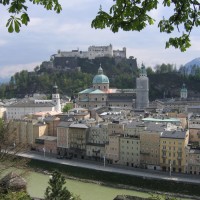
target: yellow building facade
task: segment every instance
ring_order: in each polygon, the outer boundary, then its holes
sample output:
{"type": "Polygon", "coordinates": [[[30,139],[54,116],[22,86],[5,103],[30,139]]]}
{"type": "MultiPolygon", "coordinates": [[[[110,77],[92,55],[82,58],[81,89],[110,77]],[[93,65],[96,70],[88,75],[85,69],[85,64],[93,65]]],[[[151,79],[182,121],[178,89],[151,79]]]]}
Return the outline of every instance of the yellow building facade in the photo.
{"type": "Polygon", "coordinates": [[[186,147],[188,143],[189,139],[189,131],[178,130],[176,131],[165,131],[161,134],[160,141],[160,165],[163,171],[181,172],[183,173],[185,172],[186,158],[186,147]]]}

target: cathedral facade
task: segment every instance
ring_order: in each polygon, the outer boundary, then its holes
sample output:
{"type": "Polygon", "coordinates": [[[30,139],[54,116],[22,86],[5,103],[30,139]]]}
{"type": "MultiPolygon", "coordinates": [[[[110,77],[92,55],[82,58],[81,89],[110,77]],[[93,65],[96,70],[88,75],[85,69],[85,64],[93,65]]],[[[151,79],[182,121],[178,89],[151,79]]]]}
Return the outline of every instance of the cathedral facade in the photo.
{"type": "Polygon", "coordinates": [[[92,109],[96,107],[102,107],[106,106],[113,107],[121,107],[133,109],[143,109],[149,105],[149,85],[148,78],[146,75],[145,77],[146,71],[144,67],[143,66],[140,73],[140,77],[138,77],[136,83],[138,88],[134,89],[124,89],[110,88],[109,85],[109,78],[105,75],[103,74],[103,70],[100,65],[98,70],[98,74],[94,76],[92,84],[94,86],[86,89],[78,93],[78,105],[83,108],[92,109]]]}

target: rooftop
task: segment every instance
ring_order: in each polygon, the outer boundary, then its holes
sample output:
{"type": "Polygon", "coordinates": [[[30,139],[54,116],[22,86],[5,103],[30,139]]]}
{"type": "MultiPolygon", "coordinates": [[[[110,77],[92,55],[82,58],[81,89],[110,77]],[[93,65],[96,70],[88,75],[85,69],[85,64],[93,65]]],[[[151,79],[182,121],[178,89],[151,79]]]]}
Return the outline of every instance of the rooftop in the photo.
{"type": "Polygon", "coordinates": [[[43,140],[52,141],[57,140],[57,137],[52,136],[48,136],[45,135],[41,136],[38,138],[37,139],[43,140]]]}
{"type": "Polygon", "coordinates": [[[68,127],[73,128],[80,128],[87,129],[89,127],[84,124],[76,123],[74,123],[72,124],[68,127]]]}
{"type": "Polygon", "coordinates": [[[156,123],[153,122],[146,124],[146,130],[148,131],[163,132],[166,127],[166,125],[164,125],[161,123],[156,123]]]}
{"type": "Polygon", "coordinates": [[[25,99],[27,100],[23,100],[10,104],[11,105],[7,105],[7,107],[53,107],[56,105],[52,102],[48,101],[39,101],[31,100],[25,99]]]}
{"type": "Polygon", "coordinates": [[[185,139],[186,135],[186,131],[178,130],[176,131],[165,131],[161,134],[161,138],[166,138],[181,139],[185,139]]]}
{"type": "Polygon", "coordinates": [[[174,118],[156,118],[146,117],[148,118],[143,118],[142,121],[147,122],[180,122],[180,119],[174,118]]]}
{"type": "Polygon", "coordinates": [[[145,127],[144,122],[140,121],[133,121],[130,123],[128,123],[126,127],[129,128],[141,127],[145,127]]]}
{"type": "Polygon", "coordinates": [[[69,128],[69,127],[72,122],[65,122],[64,121],[60,122],[57,126],[58,127],[62,127],[69,128]]]}

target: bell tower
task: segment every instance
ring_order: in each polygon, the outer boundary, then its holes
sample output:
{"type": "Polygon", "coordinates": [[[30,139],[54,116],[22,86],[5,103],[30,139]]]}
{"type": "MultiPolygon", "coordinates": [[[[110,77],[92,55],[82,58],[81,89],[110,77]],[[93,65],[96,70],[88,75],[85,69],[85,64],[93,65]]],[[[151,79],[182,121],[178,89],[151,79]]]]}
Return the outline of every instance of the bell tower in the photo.
{"type": "Polygon", "coordinates": [[[149,80],[147,76],[146,70],[144,65],[142,63],[142,66],[140,70],[140,74],[138,78],[136,80],[136,109],[143,109],[149,106],[149,80]]]}
{"type": "Polygon", "coordinates": [[[183,85],[180,92],[180,98],[183,99],[187,99],[188,95],[188,92],[185,84],[183,84],[183,85]]]}
{"type": "Polygon", "coordinates": [[[54,86],[53,86],[52,101],[56,106],[55,107],[55,111],[60,112],[61,112],[61,111],[60,96],[58,92],[58,85],[57,87],[56,82],[54,86]]]}

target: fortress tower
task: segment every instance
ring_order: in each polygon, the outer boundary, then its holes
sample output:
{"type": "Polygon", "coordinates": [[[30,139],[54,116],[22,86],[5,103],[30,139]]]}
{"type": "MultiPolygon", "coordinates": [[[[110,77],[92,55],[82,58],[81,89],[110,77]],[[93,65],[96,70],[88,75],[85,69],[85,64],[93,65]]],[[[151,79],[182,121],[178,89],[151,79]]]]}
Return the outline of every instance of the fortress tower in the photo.
{"type": "Polygon", "coordinates": [[[61,111],[60,96],[58,92],[58,87],[55,82],[55,85],[53,87],[52,102],[56,105],[55,107],[55,111],[60,112],[61,112],[61,111]]]}
{"type": "Polygon", "coordinates": [[[136,80],[136,109],[143,109],[149,106],[149,80],[147,76],[146,70],[143,64],[140,70],[140,74],[138,78],[136,80]]]}

